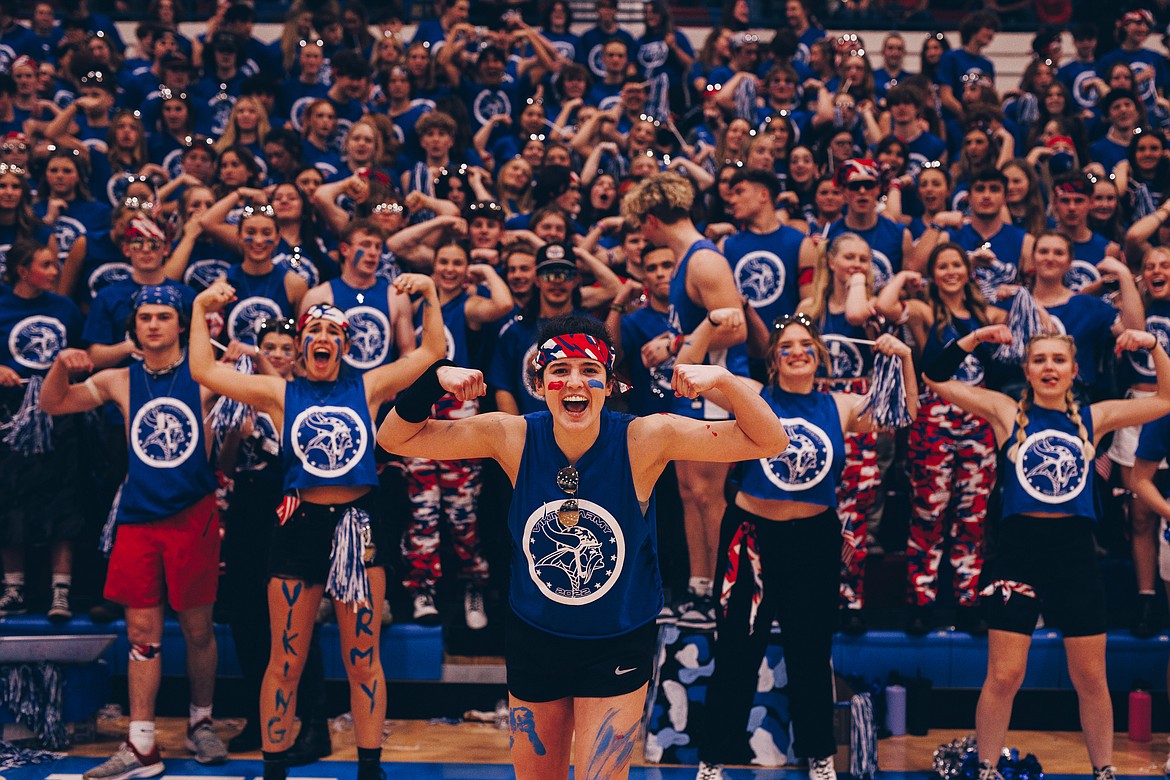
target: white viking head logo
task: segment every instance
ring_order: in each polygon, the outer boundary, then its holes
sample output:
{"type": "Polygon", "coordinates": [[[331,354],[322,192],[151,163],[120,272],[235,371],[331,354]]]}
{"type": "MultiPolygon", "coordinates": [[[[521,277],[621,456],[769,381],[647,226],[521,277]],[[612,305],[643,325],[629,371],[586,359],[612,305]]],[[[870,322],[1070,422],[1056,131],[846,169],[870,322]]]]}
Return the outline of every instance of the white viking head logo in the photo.
{"type": "Polygon", "coordinates": [[[555,549],[534,562],[537,570],[547,567],[560,571],[569,582],[573,591],[579,591],[582,585],[590,580],[594,574],[605,565],[600,542],[592,531],[579,525],[569,528],[557,522],[545,524],[543,531],[544,536],[555,545],[555,549]]]}
{"type": "Polygon", "coordinates": [[[314,434],[303,446],[305,453],[318,453],[323,456],[326,464],[323,468],[332,471],[337,469],[351,452],[354,446],[353,434],[345,421],[321,412],[311,413],[303,422],[314,434]]]}

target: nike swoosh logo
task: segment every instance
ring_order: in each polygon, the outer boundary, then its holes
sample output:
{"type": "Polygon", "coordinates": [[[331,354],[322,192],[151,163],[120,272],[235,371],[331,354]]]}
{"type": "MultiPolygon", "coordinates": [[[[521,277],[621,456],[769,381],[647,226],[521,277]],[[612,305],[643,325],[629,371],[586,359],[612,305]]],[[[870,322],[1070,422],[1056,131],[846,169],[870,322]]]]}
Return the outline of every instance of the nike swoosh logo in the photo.
{"type": "Polygon", "coordinates": [[[619,666],[615,667],[615,675],[619,676],[627,674],[631,672],[636,671],[637,667],[627,669],[623,669],[619,666]]]}

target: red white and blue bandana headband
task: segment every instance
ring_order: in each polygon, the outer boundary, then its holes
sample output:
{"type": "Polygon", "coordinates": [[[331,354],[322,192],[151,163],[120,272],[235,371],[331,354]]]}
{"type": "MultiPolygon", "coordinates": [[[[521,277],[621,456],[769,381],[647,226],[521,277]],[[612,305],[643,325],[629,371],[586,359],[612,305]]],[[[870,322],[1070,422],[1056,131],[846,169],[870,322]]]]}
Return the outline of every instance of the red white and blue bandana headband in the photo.
{"type": "Polygon", "coordinates": [[[606,343],[590,335],[579,333],[560,335],[549,339],[541,345],[533,359],[533,367],[538,373],[554,360],[577,358],[585,358],[594,360],[604,365],[607,371],[612,372],[615,356],[606,343]]]}
{"type": "Polygon", "coordinates": [[[160,226],[152,220],[140,217],[134,217],[126,228],[124,235],[125,239],[132,240],[141,238],[165,241],[166,235],[160,226]]]}
{"type": "Polygon", "coordinates": [[[184,306],[181,294],[176,287],[160,285],[148,285],[141,288],[134,296],[133,303],[135,311],[143,305],[161,305],[173,308],[177,311],[182,311],[184,306]]]}
{"type": "Polygon", "coordinates": [[[876,165],[872,159],[853,158],[844,162],[837,172],[837,179],[839,184],[844,185],[854,180],[861,179],[879,180],[879,173],[876,165]]]}
{"type": "Polygon", "coordinates": [[[344,331],[348,332],[348,322],[345,313],[337,307],[327,304],[315,304],[305,311],[298,320],[297,329],[300,334],[311,320],[322,319],[339,325],[344,331]]]}

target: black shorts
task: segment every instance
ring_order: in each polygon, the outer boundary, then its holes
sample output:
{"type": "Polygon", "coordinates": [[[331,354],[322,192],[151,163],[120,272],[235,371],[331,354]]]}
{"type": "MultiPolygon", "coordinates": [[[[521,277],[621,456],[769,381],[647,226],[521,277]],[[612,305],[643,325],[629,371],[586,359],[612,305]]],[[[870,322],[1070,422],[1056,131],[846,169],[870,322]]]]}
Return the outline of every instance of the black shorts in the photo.
{"type": "Polygon", "coordinates": [[[657,650],[658,628],[654,621],[619,636],[596,639],[571,638],[545,632],[525,621],[509,609],[505,643],[508,692],[522,701],[536,703],[553,701],[569,697],[602,698],[623,695],[636,691],[648,682],[652,674],[657,650]]]}
{"type": "Polygon", "coordinates": [[[370,516],[372,536],[377,550],[372,562],[367,564],[367,568],[384,567],[390,553],[389,540],[385,531],[385,524],[376,488],[352,503],[327,505],[302,502],[287,522],[275,526],[271,540],[268,572],[270,577],[302,580],[310,585],[325,584],[328,578],[334,531],[338,523],[350,507],[363,510],[370,516]]]}
{"type": "Polygon", "coordinates": [[[1097,561],[1091,520],[1083,517],[1043,518],[1016,515],[1005,518],[1000,527],[994,555],[989,567],[992,593],[983,596],[990,629],[1029,635],[1035,630],[1038,616],[1043,613],[1046,626],[1059,629],[1066,638],[1105,634],[1107,625],[1104,586],[1097,561]]]}

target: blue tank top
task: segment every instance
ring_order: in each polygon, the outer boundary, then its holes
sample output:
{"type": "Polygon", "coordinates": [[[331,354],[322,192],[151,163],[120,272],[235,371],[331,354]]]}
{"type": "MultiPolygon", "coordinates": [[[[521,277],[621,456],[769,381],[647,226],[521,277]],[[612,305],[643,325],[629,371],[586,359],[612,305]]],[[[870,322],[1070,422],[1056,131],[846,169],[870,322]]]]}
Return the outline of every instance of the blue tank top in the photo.
{"type": "Polygon", "coordinates": [[[724,244],[726,258],[731,266],[738,290],[746,298],[766,325],[770,327],[775,319],[785,314],[794,313],[799,303],[798,264],[800,247],[805,235],[792,228],[782,226],[775,231],[765,234],[743,231],[727,238],[724,244]]]}
{"type": "MultiPolygon", "coordinates": [[[[1152,357],[1149,350],[1126,351],[1120,362],[1122,387],[1126,388],[1139,383],[1156,383],[1156,373],[1152,357]]],[[[1170,301],[1154,299],[1150,302],[1146,310],[1145,330],[1156,335],[1164,348],[1170,347],[1170,301]]]]}
{"type": "Polygon", "coordinates": [[[1105,252],[1111,242],[1100,234],[1093,233],[1088,241],[1082,242],[1074,242],[1074,258],[1070,268],[1064,277],[1064,284],[1074,292],[1079,292],[1087,286],[1099,280],[1101,275],[1095,266],[1105,258],[1105,252]]]}
{"type": "Polygon", "coordinates": [[[1004,223],[996,234],[987,240],[969,224],[965,224],[960,230],[951,232],[952,240],[970,253],[985,246],[995,256],[989,263],[975,262],[973,269],[973,275],[977,284],[988,300],[995,300],[994,291],[1002,285],[1013,284],[1018,281],[1019,262],[1026,234],[1023,230],[1004,223]]]}
{"type": "Polygon", "coordinates": [[[256,344],[256,326],[263,320],[287,319],[295,313],[287,295],[285,279],[290,270],[277,265],[265,274],[253,275],[245,272],[242,264],[228,269],[225,275],[227,280],[236,290],[236,302],[227,310],[225,317],[229,338],[248,344],[256,344]]]}
{"type": "MultiPolygon", "coordinates": [[[[707,309],[692,300],[686,291],[686,280],[689,263],[695,252],[706,249],[719,253],[718,248],[709,240],[701,239],[691,246],[677,265],[672,278],[669,298],[670,304],[668,316],[672,330],[677,333],[688,334],[695,330],[708,313],[707,309]]],[[[733,374],[744,376],[749,374],[746,344],[739,344],[728,349],[708,352],[705,362],[712,365],[721,365],[733,374]]],[[[724,410],[700,397],[695,399],[674,398],[672,412],[688,417],[704,419],[727,419],[730,415],[724,410]]]]}
{"type": "MultiPolygon", "coordinates": [[[[975,318],[961,318],[952,316],[952,323],[937,321],[932,325],[923,348],[921,363],[923,367],[931,365],[941,354],[946,346],[951,340],[959,338],[978,329],[981,325],[975,318]]],[[[969,385],[982,385],[985,380],[985,362],[991,359],[991,351],[988,345],[980,343],[973,352],[968,354],[964,361],[954,373],[952,378],[969,385]]]]}
{"type": "Polygon", "coordinates": [[[350,349],[344,359],[349,366],[363,372],[391,362],[397,357],[392,328],[388,300],[389,282],[377,276],[372,287],[360,289],[350,286],[339,277],[328,282],[332,293],[333,305],[345,312],[349,325],[350,349]]]}
{"type": "Polygon", "coordinates": [[[301,377],[287,384],[284,401],[285,411],[282,440],[285,492],[316,486],[372,486],[378,484],[374,453],[375,447],[373,422],[370,415],[361,374],[343,366],[337,382],[313,382],[301,377]]]}
{"type": "MultiPolygon", "coordinates": [[[[471,367],[467,335],[467,322],[465,307],[470,296],[465,290],[440,307],[444,326],[444,336],[446,344],[446,359],[451,360],[461,367],[471,367]]],[[[417,342],[421,340],[422,326],[422,311],[421,306],[414,314],[415,337],[417,342]]]]}
{"type": "MultiPolygon", "coordinates": [[[[1096,519],[1093,464],[1086,456],[1075,426],[1066,413],[1033,406],[1029,412],[1025,442],[1019,446],[1015,463],[1006,462],[1001,472],[1003,481],[1003,517],[1031,512],[1057,513],[1096,519]]],[[[1090,442],[1093,438],[1092,416],[1089,407],[1081,407],[1081,416],[1090,442]]],[[[1004,446],[1004,452],[1016,442],[1018,426],[1014,425],[1010,436],[1004,446]]]]}
{"type": "Polygon", "coordinates": [[[867,242],[871,250],[875,291],[885,285],[894,275],[902,270],[904,226],[889,219],[879,215],[875,226],[867,230],[855,230],[847,227],[844,216],[829,225],[827,237],[832,239],[846,232],[855,233],[867,242]]]}
{"type": "Polygon", "coordinates": [[[873,359],[872,349],[867,345],[846,341],[839,337],[868,340],[870,336],[864,327],[849,323],[844,313],[833,313],[826,310],[820,326],[822,338],[829,352],[830,364],[818,367],[818,375],[834,379],[853,379],[870,376],[873,359]]]}
{"type": "Polygon", "coordinates": [[[117,523],[140,523],[165,519],[196,503],[215,490],[218,482],[210,464],[204,436],[200,387],[191,377],[188,360],[184,360],[173,372],[152,378],[138,361],[129,365],[129,456],[128,475],[117,509],[117,523]]]}
{"type": "Polygon", "coordinates": [[[844,438],[837,405],[831,394],[819,392],[803,394],[790,393],[771,385],[761,389],[761,395],[776,413],[790,440],[789,446],[777,456],[748,462],[740,490],[759,499],[804,502],[832,508],[837,507],[837,488],[844,463],[844,438]]]}
{"type": "Polygon", "coordinates": [[[655,500],[653,494],[644,513],[638,501],[631,472],[627,435],[629,423],[636,418],[602,409],[598,438],[574,466],[579,474],[578,503],[581,517],[574,527],[561,525],[556,511],[569,496],[556,485],[556,473],[569,463],[555,441],[551,414],[547,411],[526,415],[527,433],[508,518],[512,547],[510,605],[519,617],[544,631],[569,637],[598,638],[623,634],[654,620],[662,607],[663,597],[657,555],[655,500]]]}

